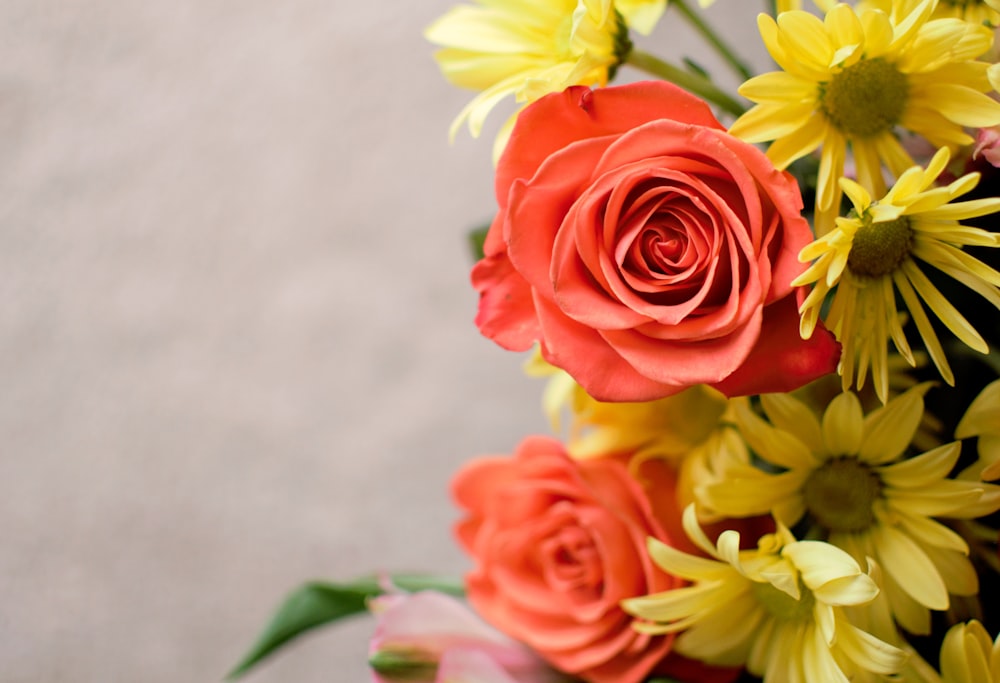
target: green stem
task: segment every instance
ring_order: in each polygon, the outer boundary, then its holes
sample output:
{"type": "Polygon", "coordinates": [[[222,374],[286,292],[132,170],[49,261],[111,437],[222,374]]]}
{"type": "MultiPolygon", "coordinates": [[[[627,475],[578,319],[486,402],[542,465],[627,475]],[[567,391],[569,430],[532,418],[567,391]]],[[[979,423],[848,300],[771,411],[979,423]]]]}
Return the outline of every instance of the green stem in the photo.
{"type": "Polygon", "coordinates": [[[749,69],[715,30],[704,21],[701,16],[690,8],[685,0],[672,0],[670,4],[675,7],[685,18],[718,53],[740,78],[745,82],[753,75],[749,69]]]}
{"type": "Polygon", "coordinates": [[[720,89],[708,79],[668,63],[654,56],[640,50],[632,49],[628,55],[626,63],[636,68],[680,86],[714,104],[723,110],[738,117],[745,112],[745,108],[738,102],[720,89]]]}

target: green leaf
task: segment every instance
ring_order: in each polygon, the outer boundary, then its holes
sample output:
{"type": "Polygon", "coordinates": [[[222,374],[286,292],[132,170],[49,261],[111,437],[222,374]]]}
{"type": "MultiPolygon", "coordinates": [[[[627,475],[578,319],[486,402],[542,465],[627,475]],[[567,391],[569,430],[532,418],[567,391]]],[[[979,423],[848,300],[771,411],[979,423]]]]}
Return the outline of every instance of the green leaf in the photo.
{"type": "Polygon", "coordinates": [[[228,674],[227,679],[232,680],[241,676],[276,650],[298,636],[318,626],[366,611],[367,600],[381,592],[369,590],[364,586],[353,584],[342,585],[314,582],[305,585],[292,592],[285,600],[250,650],[236,667],[228,674]]]}
{"type": "MultiPolygon", "coordinates": [[[[284,601],[249,651],[226,678],[231,681],[237,679],[290,641],[315,628],[347,617],[366,612],[368,600],[384,593],[383,584],[376,576],[360,578],[353,582],[341,584],[322,582],[310,582],[293,591],[284,601]]],[[[414,592],[422,590],[435,590],[457,596],[464,595],[463,582],[458,579],[412,575],[388,576],[390,584],[406,592],[414,592]]]]}

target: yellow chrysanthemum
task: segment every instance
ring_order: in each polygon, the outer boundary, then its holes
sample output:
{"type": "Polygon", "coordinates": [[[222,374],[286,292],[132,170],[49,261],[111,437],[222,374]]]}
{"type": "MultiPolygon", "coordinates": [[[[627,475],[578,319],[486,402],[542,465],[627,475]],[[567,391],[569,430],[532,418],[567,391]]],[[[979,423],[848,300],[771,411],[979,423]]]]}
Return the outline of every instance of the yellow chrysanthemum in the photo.
{"type": "Polygon", "coordinates": [[[1000,636],[991,641],[988,633],[980,622],[973,620],[966,623],[957,624],[948,630],[941,647],[940,667],[942,683],[1000,683],[1000,636]]]}
{"type": "Polygon", "coordinates": [[[980,461],[975,464],[967,471],[969,475],[988,481],[1000,479],[1000,379],[986,386],[969,407],[956,428],[955,437],[959,439],[978,437],[977,447],[980,461]]]}
{"type": "Polygon", "coordinates": [[[915,163],[898,139],[895,131],[901,127],[924,137],[936,147],[970,144],[973,140],[962,127],[985,127],[1000,123],[1000,104],[985,94],[992,89],[987,75],[989,64],[974,61],[990,49],[994,35],[989,28],[954,19],[930,19],[937,0],[914,2],[892,0],[890,13],[872,9],[858,12],[847,4],[836,4],[822,20],[805,11],[783,12],[776,20],[762,13],[757,21],[765,46],[782,70],[750,78],[738,91],[758,104],[732,124],[731,134],[751,142],[773,141],[767,154],[779,169],[822,146],[816,202],[816,230],[823,235],[838,212],[841,194],[837,181],[843,175],[848,144],[852,151],[859,183],[875,195],[884,193],[883,163],[895,177],[915,163]]]}
{"type": "Polygon", "coordinates": [[[528,375],[549,378],[543,397],[543,407],[554,431],[561,434],[564,414],[568,414],[569,422],[564,439],[568,451],[573,457],[584,459],[615,453],[644,451],[677,463],[695,447],[705,441],[718,426],[726,411],[729,401],[723,394],[707,386],[699,385],[663,399],[637,403],[608,403],[595,400],[565,372],[547,363],[536,350],[524,367],[528,375]]]}
{"type": "MultiPolygon", "coordinates": [[[[777,0],[775,7],[776,15],[786,11],[803,10],[803,0],[777,0]]],[[[823,12],[827,12],[836,4],[836,0],[814,0],[814,4],[823,12]]]]}
{"type": "Polygon", "coordinates": [[[856,387],[862,388],[870,366],[876,391],[884,402],[888,391],[887,351],[890,337],[901,355],[912,362],[913,357],[896,308],[896,291],[900,294],[934,363],[947,383],[954,384],[954,376],[923,304],[962,342],[981,353],[989,352],[985,341],[930,280],[917,263],[929,264],[972,290],[1000,309],[1000,274],[961,249],[965,246],[1000,247],[997,234],[959,224],[960,220],[986,215],[1000,209],[1000,197],[958,202],[952,201],[975,187],[980,176],[970,173],[941,188],[933,186],[949,161],[949,150],[941,147],[925,170],[917,166],[907,170],[884,197],[875,202],[862,186],[845,178],[840,183],[855,208],[848,217],[837,217],[834,229],[801,250],[800,260],[816,260],[792,285],[815,285],[801,306],[801,335],[810,337],[829,291],[836,290],[825,323],[843,345],[840,368],[844,389],[850,388],[856,371],[856,387]]]}
{"type": "Polygon", "coordinates": [[[644,35],[649,35],[665,11],[669,0],[615,0],[615,6],[624,18],[626,25],[644,35]]]}
{"type": "MultiPolygon", "coordinates": [[[[567,373],[547,363],[536,349],[525,365],[526,374],[549,378],[543,396],[543,408],[555,433],[563,438],[568,452],[573,458],[584,459],[632,453],[629,465],[636,478],[643,479],[642,466],[650,460],[665,460],[677,474],[676,499],[682,507],[694,501],[694,489],[718,481],[718,473],[726,468],[728,460],[746,451],[738,448],[743,443],[734,426],[731,406],[746,399],[729,399],[710,387],[698,385],[663,399],[637,403],[624,402],[608,403],[595,400],[567,373]]],[[[708,507],[698,510],[704,520],[718,519],[708,507]]]]}
{"type": "Polygon", "coordinates": [[[984,24],[996,27],[1000,21],[1000,0],[939,0],[934,17],[952,17],[979,24],[984,24]]]}
{"type": "Polygon", "coordinates": [[[815,532],[858,559],[873,558],[886,573],[883,586],[897,621],[911,633],[929,633],[929,611],[949,608],[949,594],[974,595],[978,589],[977,575],[967,556],[969,547],[960,536],[932,518],[977,518],[1000,509],[1000,485],[947,479],[962,451],[958,441],[904,460],[923,412],[923,396],[931,384],[925,383],[912,388],[866,416],[855,394],[846,391],[832,401],[819,421],[806,405],[787,395],[767,395],[761,398],[767,421],[748,408],[737,408],[736,415],[743,436],[758,457],[782,470],[777,473],[750,466],[730,468],[723,481],[698,492],[716,511],[736,517],[772,512],[778,520],[792,527],[806,516],[815,532]]]}
{"type": "Polygon", "coordinates": [[[751,673],[764,677],[765,683],[800,681],[845,682],[864,672],[888,675],[900,670],[906,654],[849,623],[843,606],[867,604],[878,594],[878,586],[850,555],[833,546],[819,541],[796,541],[786,528],[779,526],[777,533],[761,538],[756,550],[740,550],[740,533],[731,530],[723,532],[714,546],[698,525],[693,506],[686,508],[682,526],[693,542],[710,557],[696,557],[650,538],[649,551],[654,562],[665,571],[691,582],[689,586],[622,602],[624,609],[642,620],[634,624],[635,629],[651,634],[680,633],[673,648],[681,655],[728,667],[745,664],[751,673]]]}
{"type": "MultiPolygon", "coordinates": [[[[526,104],[548,93],[561,91],[572,85],[603,86],[628,51],[627,29],[616,11],[612,0],[476,0],[477,4],[456,6],[432,24],[425,32],[426,39],[443,48],[434,55],[444,75],[452,84],[481,92],[461,111],[450,128],[452,137],[465,122],[473,136],[478,136],[487,115],[502,100],[513,94],[517,102],[526,104]]],[[[496,155],[504,146],[515,117],[511,117],[500,132],[494,151],[496,155]]],[[[642,3],[637,0],[631,4],[637,9],[642,3]]]]}

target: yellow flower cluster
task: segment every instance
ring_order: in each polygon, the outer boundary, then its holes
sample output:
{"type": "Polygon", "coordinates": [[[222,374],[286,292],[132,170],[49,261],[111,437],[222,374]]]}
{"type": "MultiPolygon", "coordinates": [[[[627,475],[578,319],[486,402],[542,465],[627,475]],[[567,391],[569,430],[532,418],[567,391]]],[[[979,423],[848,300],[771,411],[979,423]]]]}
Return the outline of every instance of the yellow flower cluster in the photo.
{"type": "MultiPolygon", "coordinates": [[[[687,506],[682,527],[703,558],[650,539],[650,556],[662,569],[691,582],[689,587],[624,601],[623,606],[637,617],[636,628],[645,633],[680,633],[675,648],[681,654],[721,666],[743,666],[766,681],[880,680],[902,672],[903,680],[983,681],[954,673],[958,664],[945,669],[943,680],[907,643],[906,634],[930,634],[932,613],[952,610],[954,601],[975,601],[981,585],[969,553],[996,552],[994,529],[992,550],[955,532],[955,526],[1000,511],[1000,486],[986,482],[1000,476],[1000,379],[986,387],[967,410],[952,441],[921,451],[914,445],[925,416],[924,398],[934,384],[919,383],[866,412],[856,393],[830,391],[829,385],[811,386],[796,394],[764,394],[757,402],[713,396],[689,390],[664,401],[641,404],[603,404],[584,395],[568,376],[534,359],[530,373],[549,376],[548,409],[559,427],[569,414],[568,449],[578,459],[614,453],[632,453],[635,464],[661,457],[679,471],[676,490],[662,493],[687,506]],[[740,533],[730,530],[711,541],[698,522],[754,518],[773,514],[778,532],[758,539],[756,550],[741,550],[740,533]],[[962,449],[961,439],[978,439],[980,460],[953,479],[962,449]]],[[[976,672],[983,626],[969,625],[969,637],[945,648],[953,659],[968,655],[976,672]]],[[[895,374],[893,386],[907,383],[895,374]]]]}
{"type": "MultiPolygon", "coordinates": [[[[981,131],[1000,125],[1000,63],[994,63],[994,31],[1000,23],[1000,0],[862,0],[855,2],[777,0],[773,14],[759,14],[757,29],[778,70],[745,79],[738,93],[754,104],[731,124],[729,135],[763,146],[776,169],[794,171],[809,189],[809,160],[813,160],[815,197],[807,208],[815,239],[797,253],[803,267],[790,283],[801,288],[799,332],[806,339],[825,326],[843,347],[837,374],[792,393],[733,398],[701,385],[644,403],[606,403],[593,399],[570,376],[533,356],[527,373],[548,379],[543,408],[574,459],[625,458],[638,482],[683,512],[684,549],[650,538],[647,557],[664,571],[688,582],[684,587],[622,600],[638,631],[652,636],[676,633],[675,651],[713,665],[742,666],[768,683],[911,680],[935,683],[1000,682],[1000,640],[986,629],[1000,625],[996,607],[981,596],[984,572],[1000,581],[995,515],[1000,506],[1000,364],[995,357],[969,359],[968,349],[988,356],[1000,305],[1000,272],[993,266],[1000,235],[973,221],[1000,211],[1000,198],[981,191],[982,174],[973,167],[988,144],[981,131]],[[911,643],[913,635],[932,635],[936,627],[941,664],[932,667],[911,643]],[[654,460],[673,472],[668,491],[643,482],[642,467],[654,460]],[[941,387],[937,378],[963,391],[946,395],[941,416],[926,407],[941,387]],[[971,291],[989,312],[971,320],[960,310],[971,291]],[[975,386],[963,383],[973,361],[988,369],[975,386]],[[748,536],[746,521],[768,521],[773,532],[748,536]]],[[[489,111],[508,95],[522,105],[575,84],[604,88],[621,65],[656,66],[648,57],[628,62],[631,29],[648,35],[671,4],[663,0],[476,0],[443,16],[426,33],[448,80],[479,92],[452,125],[452,135],[464,123],[477,136],[489,111]]],[[[685,86],[684,76],[664,65],[658,74],[685,86]]],[[[501,130],[494,152],[499,155],[516,115],[501,130]]],[[[732,113],[731,101],[712,101],[732,113]]]]}
{"type": "Polygon", "coordinates": [[[794,284],[814,286],[802,307],[802,335],[809,337],[824,310],[824,321],[844,346],[840,370],[844,388],[863,388],[870,369],[880,400],[887,400],[887,349],[890,338],[897,351],[912,364],[912,353],[902,326],[911,319],[943,380],[953,385],[955,379],[925,306],[962,342],[983,354],[989,351],[985,341],[928,276],[926,265],[951,277],[1000,308],[1000,273],[963,251],[963,247],[998,247],[996,234],[960,223],[1000,209],[997,198],[953,202],[976,187],[980,174],[970,172],[943,187],[937,185],[947,172],[951,153],[973,144],[969,128],[986,128],[1000,124],[1000,104],[991,95],[998,70],[982,59],[992,49],[996,9],[982,2],[937,2],[933,0],[866,0],[853,7],[843,3],[830,7],[822,19],[805,11],[787,11],[774,18],[761,14],[759,25],[766,47],[782,70],[757,76],[744,83],[739,92],[758,104],[732,125],[731,133],[750,141],[774,140],[767,153],[780,168],[817,151],[819,158],[814,220],[817,241],[802,251],[800,258],[813,264],[794,284]],[[923,167],[913,157],[921,143],[939,150],[923,167]],[[844,193],[853,205],[847,216],[841,216],[844,193]],[[902,315],[897,303],[900,296],[909,316],[902,315]],[[886,176],[897,179],[888,190],[886,176]]]}

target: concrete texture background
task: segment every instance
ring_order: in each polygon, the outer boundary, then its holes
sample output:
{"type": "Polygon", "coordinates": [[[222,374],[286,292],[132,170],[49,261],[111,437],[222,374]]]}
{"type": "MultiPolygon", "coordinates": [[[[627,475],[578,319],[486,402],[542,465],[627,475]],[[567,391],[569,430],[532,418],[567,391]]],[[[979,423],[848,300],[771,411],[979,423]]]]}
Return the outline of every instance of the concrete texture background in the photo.
{"type": "MultiPolygon", "coordinates": [[[[242,654],[286,592],[308,578],[346,580],[374,570],[460,572],[466,563],[451,541],[447,480],[460,462],[477,453],[506,452],[526,433],[546,429],[538,409],[541,385],[520,375],[521,359],[480,338],[472,324],[476,298],[467,283],[466,227],[488,220],[493,210],[490,135],[447,144],[446,127],[471,95],[448,86],[438,74],[420,30],[452,4],[450,0],[390,4],[321,0],[177,0],[163,4],[99,0],[8,0],[0,5],[0,653],[2,683],[217,681],[242,654]]],[[[250,683],[364,681],[369,619],[317,631],[246,678],[250,683]]],[[[698,42],[666,23],[643,45],[662,55],[696,54],[698,42]]],[[[726,11],[722,2],[708,14],[753,47],[753,9],[726,11]]]]}

